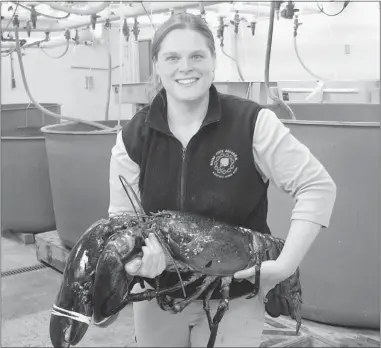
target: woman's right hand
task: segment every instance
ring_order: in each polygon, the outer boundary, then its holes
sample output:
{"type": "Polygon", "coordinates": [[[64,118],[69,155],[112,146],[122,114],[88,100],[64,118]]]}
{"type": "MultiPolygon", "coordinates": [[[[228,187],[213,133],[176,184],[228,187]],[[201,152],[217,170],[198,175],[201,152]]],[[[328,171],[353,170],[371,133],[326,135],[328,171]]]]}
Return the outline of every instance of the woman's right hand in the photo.
{"type": "Polygon", "coordinates": [[[146,245],[142,247],[143,254],[143,258],[137,258],[133,260],[125,265],[125,269],[128,274],[135,276],[140,276],[148,278],[154,278],[159,275],[165,270],[166,266],[166,259],[164,251],[154,234],[150,233],[148,238],[145,239],[145,243],[146,245]]]}

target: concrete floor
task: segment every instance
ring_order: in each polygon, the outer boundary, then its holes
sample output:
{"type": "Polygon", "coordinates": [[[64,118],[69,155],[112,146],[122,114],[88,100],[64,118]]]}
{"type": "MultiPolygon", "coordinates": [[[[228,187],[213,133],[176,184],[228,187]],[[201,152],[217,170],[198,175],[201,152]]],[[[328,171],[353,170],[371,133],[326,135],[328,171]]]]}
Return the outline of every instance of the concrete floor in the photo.
{"type": "MultiPolygon", "coordinates": [[[[21,273],[2,276],[2,346],[9,347],[52,347],[49,335],[50,312],[62,279],[62,274],[53,268],[48,267],[21,273]]],[[[356,330],[329,326],[304,320],[301,331],[300,337],[293,337],[294,342],[290,341],[291,337],[286,331],[294,330],[294,322],[281,316],[275,320],[268,317],[264,330],[262,347],[280,347],[284,346],[301,347],[309,346],[318,347],[380,347],[380,332],[372,330],[356,330]],[[299,343],[294,340],[300,338],[299,343]]],[[[91,325],[83,339],[77,347],[135,347],[132,310],[131,306],[127,306],[120,314],[118,320],[106,328],[101,328],[91,325]]],[[[2,272],[17,270],[21,268],[42,264],[37,260],[35,244],[25,245],[11,233],[4,233],[2,237],[1,268],[2,272]]]]}
{"type": "MultiPolygon", "coordinates": [[[[62,273],[48,267],[43,269],[2,277],[2,324],[1,347],[52,347],[49,335],[50,312],[62,279],[62,273]]],[[[83,339],[77,347],[130,347],[135,345],[133,331],[132,307],[126,307],[114,324],[107,328],[99,328],[91,325],[83,339]]],[[[24,267],[40,264],[37,259],[35,245],[24,245],[10,234],[2,236],[1,268],[2,272],[18,269],[24,267]]]]}

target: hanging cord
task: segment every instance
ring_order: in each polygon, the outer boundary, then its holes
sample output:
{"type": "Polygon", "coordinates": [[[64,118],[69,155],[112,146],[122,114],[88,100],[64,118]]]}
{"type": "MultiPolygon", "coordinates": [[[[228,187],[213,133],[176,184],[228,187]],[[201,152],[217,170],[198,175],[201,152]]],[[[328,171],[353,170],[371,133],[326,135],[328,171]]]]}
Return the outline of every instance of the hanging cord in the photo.
{"type": "Polygon", "coordinates": [[[46,51],[45,50],[44,48],[40,47],[41,51],[45,53],[43,54],[46,54],[49,58],[54,59],[58,59],[63,58],[68,52],[69,48],[70,44],[69,46],[69,41],[67,41],[65,45],[65,49],[63,53],[60,55],[56,57],[55,57],[51,55],[46,51]]]}
{"type": "Polygon", "coordinates": [[[39,47],[41,50],[43,52],[49,57],[53,59],[59,59],[65,56],[67,53],[69,49],[70,43],[69,45],[70,35],[70,31],[68,30],[66,30],[64,35],[66,40],[66,46],[64,52],[59,56],[58,57],[54,57],[47,53],[47,51],[45,51],[45,49],[40,46],[39,47]]]}
{"type": "Polygon", "coordinates": [[[42,107],[32,96],[27,83],[26,78],[25,72],[22,59],[22,55],[20,46],[19,33],[19,22],[18,17],[16,14],[13,21],[15,28],[16,46],[16,50],[18,57],[19,64],[22,78],[25,89],[30,99],[34,104],[39,109],[46,114],[59,119],[62,119],[76,122],[90,125],[102,130],[100,131],[93,131],[93,133],[98,133],[103,131],[109,132],[114,129],[107,126],[95,122],[84,120],[74,118],[57,114],[54,113],[42,107]]]}
{"type": "Polygon", "coordinates": [[[323,8],[319,3],[318,1],[317,4],[316,2],[317,6],[321,12],[327,16],[337,16],[341,14],[347,7],[350,1],[345,1],[341,10],[338,12],[334,14],[329,14],[325,12],[323,8]]]}
{"type": "Polygon", "coordinates": [[[282,100],[272,94],[269,88],[269,72],[271,53],[272,41],[274,22],[275,9],[275,5],[274,1],[271,1],[270,15],[269,24],[268,35],[266,55],[265,66],[265,85],[268,96],[276,103],[285,107],[288,112],[293,120],[297,119],[296,118],[294,113],[290,107],[282,100]]]}

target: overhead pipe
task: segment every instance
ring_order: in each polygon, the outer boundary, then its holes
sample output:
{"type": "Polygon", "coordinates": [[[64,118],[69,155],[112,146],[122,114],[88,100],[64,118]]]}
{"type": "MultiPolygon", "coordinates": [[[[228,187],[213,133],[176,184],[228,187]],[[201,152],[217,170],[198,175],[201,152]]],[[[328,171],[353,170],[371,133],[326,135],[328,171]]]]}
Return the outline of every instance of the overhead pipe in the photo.
{"type": "MultiPolygon", "coordinates": [[[[24,45],[21,45],[23,49],[25,45],[28,45],[28,48],[52,48],[59,47],[67,45],[66,39],[63,37],[56,37],[49,40],[51,41],[42,42],[39,44],[33,44],[29,42],[24,45]]],[[[1,43],[2,49],[12,49],[16,48],[16,41],[4,41],[1,43]]],[[[83,44],[92,40],[86,38],[82,39],[80,34],[79,36],[78,42],[74,41],[75,40],[70,40],[70,44],[83,44]]],[[[139,28],[151,27],[150,23],[139,23],[139,28]]],[[[95,37],[95,43],[99,43],[104,37],[95,37]]],[[[36,42],[39,42],[40,40],[36,38],[36,42]]],[[[158,26],[160,24],[153,22],[158,26]]],[[[134,23],[130,23],[131,26],[134,23]]]]}
{"type": "Polygon", "coordinates": [[[55,2],[44,1],[40,1],[39,3],[49,5],[52,9],[68,13],[68,14],[85,15],[91,15],[96,14],[102,11],[107,8],[110,4],[110,2],[108,1],[103,2],[94,6],[90,6],[89,8],[85,9],[81,9],[68,7],[60,5],[55,2]]]}
{"type": "MultiPolygon", "coordinates": [[[[83,27],[91,26],[91,20],[88,18],[75,22],[73,19],[69,20],[62,20],[58,21],[46,19],[45,18],[44,23],[48,22],[51,25],[44,27],[38,27],[32,31],[37,32],[57,32],[64,31],[67,29],[77,29],[83,27]]],[[[149,2],[149,9],[147,8],[148,4],[144,4],[146,8],[150,13],[154,14],[167,13],[170,5],[170,9],[183,10],[190,8],[199,8],[200,4],[193,1],[183,2],[172,2],[168,3],[154,0],[156,1],[149,2]]],[[[126,8],[122,15],[127,18],[135,18],[141,16],[146,16],[146,12],[140,2],[136,3],[134,2],[131,4],[136,4],[136,7],[132,6],[126,8]]],[[[119,21],[120,17],[120,13],[119,15],[113,15],[106,18],[98,19],[96,23],[105,23],[108,19],[110,22],[119,21]]],[[[208,1],[204,6],[209,9],[211,6],[223,3],[223,1],[208,1]]],[[[2,31],[15,31],[15,28],[6,28],[6,24],[2,22],[2,31]]],[[[25,24],[20,24],[19,32],[26,32],[25,24]]],[[[28,16],[27,20],[29,20],[28,16]]]]}

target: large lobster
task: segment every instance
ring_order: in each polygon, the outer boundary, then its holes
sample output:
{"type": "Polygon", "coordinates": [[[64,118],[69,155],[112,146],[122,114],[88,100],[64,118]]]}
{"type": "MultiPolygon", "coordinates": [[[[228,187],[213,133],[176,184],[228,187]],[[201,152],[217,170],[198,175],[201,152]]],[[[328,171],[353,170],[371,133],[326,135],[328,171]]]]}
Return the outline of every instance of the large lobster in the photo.
{"type": "MultiPolygon", "coordinates": [[[[136,217],[124,214],[97,221],[83,234],[70,252],[64,271],[62,283],[54,305],[50,322],[50,336],[53,347],[67,347],[78,344],[85,334],[91,321],[100,326],[108,326],[115,320],[118,314],[128,303],[156,298],[161,308],[176,313],[180,312],[194,300],[202,299],[211,332],[207,347],[214,347],[219,323],[228,309],[229,299],[229,289],[235,272],[251,267],[256,267],[255,283],[248,299],[257,295],[260,285],[260,271],[262,262],[266,260],[275,260],[279,255],[285,243],[282,239],[194,214],[181,212],[167,211],[146,215],[135,193],[122,176],[119,177],[135,209],[136,217]],[[124,266],[135,258],[143,256],[142,247],[151,231],[157,237],[171,261],[166,268],[166,272],[176,272],[180,278],[178,283],[168,287],[163,287],[160,276],[153,279],[132,276],[126,273],[124,266]],[[219,305],[213,319],[210,312],[209,301],[213,292],[219,288],[221,293],[219,305]],[[145,281],[154,288],[135,294],[129,292],[137,282],[143,283],[145,281]],[[202,282],[195,292],[186,297],[185,288],[198,280],[202,282]],[[130,187],[140,208],[138,212],[124,184],[130,187]],[[184,298],[176,300],[170,296],[172,292],[183,289],[184,298]],[[184,281],[183,274],[188,275],[184,281]]],[[[279,284],[268,293],[265,306],[267,313],[273,317],[286,314],[296,320],[296,334],[301,326],[301,287],[298,268],[294,274],[279,284]]]]}

